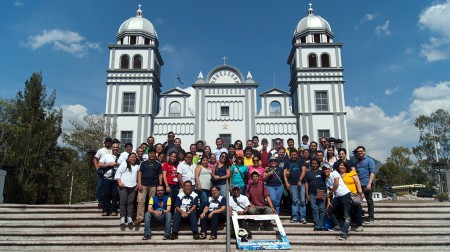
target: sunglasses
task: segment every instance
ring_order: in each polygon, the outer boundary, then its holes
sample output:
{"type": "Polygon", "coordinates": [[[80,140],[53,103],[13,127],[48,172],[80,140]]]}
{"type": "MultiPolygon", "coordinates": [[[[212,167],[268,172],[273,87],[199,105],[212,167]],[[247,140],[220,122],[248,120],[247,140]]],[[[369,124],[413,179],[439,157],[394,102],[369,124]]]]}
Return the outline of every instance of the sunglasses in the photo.
{"type": "Polygon", "coordinates": [[[253,160],[253,162],[259,162],[259,160],[255,159],[257,160],[253,160]]]}

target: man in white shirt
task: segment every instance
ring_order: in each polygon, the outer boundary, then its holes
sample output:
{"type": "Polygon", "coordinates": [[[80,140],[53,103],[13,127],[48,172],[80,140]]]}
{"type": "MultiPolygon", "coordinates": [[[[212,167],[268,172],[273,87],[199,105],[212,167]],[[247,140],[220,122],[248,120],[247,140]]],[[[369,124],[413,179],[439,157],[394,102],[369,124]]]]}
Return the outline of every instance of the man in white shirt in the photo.
{"type": "Polygon", "coordinates": [[[120,163],[126,163],[127,160],[129,155],[132,151],[133,147],[132,143],[128,142],[124,145],[125,151],[120,154],[120,159],[119,157],[120,163]]]}
{"type": "Polygon", "coordinates": [[[178,177],[178,181],[180,185],[180,187],[182,187],[185,181],[191,181],[193,186],[195,186],[195,170],[196,166],[192,161],[193,157],[192,153],[188,152],[187,154],[186,152],[185,160],[178,164],[177,169],[178,177]]]}
{"type": "Polygon", "coordinates": [[[227,149],[223,147],[223,142],[222,138],[217,138],[216,141],[216,148],[211,150],[211,153],[215,154],[216,158],[216,160],[220,160],[220,155],[223,151],[224,152],[228,154],[228,150],[227,149]]]}
{"type": "Polygon", "coordinates": [[[341,236],[340,234],[339,240],[347,240],[348,232],[350,224],[351,199],[350,192],[340,175],[337,171],[331,171],[331,166],[327,163],[322,163],[322,169],[324,174],[326,178],[325,182],[328,189],[327,207],[327,211],[331,221],[335,226],[334,230],[338,231],[339,229],[341,232],[341,236]],[[339,207],[343,208],[344,225],[341,229],[335,216],[334,213],[339,207]],[[331,200],[331,195],[333,197],[331,200]]]}
{"type": "Polygon", "coordinates": [[[110,216],[108,215],[116,216],[118,215],[117,210],[117,202],[118,184],[115,179],[115,175],[116,171],[120,164],[119,159],[119,143],[113,143],[111,149],[112,153],[104,155],[99,161],[98,165],[99,169],[103,169],[103,211],[102,216],[110,216]]]}
{"type": "Polygon", "coordinates": [[[98,176],[97,181],[97,187],[96,198],[98,202],[98,208],[101,209],[103,208],[103,169],[101,169],[98,165],[99,160],[105,155],[107,154],[111,154],[112,137],[106,137],[104,141],[104,147],[103,147],[97,151],[94,157],[93,161],[96,172],[98,176]]]}
{"type": "MultiPolygon", "coordinates": [[[[240,187],[238,186],[233,186],[233,191],[232,189],[233,196],[230,198],[229,203],[231,208],[232,214],[243,215],[247,215],[250,208],[250,202],[247,196],[243,195],[240,194],[240,187]]],[[[244,219],[240,219],[239,221],[238,219],[239,227],[244,229],[247,230],[248,235],[248,238],[251,238],[252,234],[249,228],[248,222],[244,219]]]]}

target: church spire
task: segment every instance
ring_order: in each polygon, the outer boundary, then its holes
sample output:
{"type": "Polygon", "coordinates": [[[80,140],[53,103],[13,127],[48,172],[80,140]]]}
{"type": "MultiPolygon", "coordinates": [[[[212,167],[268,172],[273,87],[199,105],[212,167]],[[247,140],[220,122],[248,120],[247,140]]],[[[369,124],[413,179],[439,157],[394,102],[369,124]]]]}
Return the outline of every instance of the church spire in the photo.
{"type": "Polygon", "coordinates": [[[312,7],[312,3],[311,2],[309,3],[308,16],[313,16],[314,15],[314,11],[312,7]]]}
{"type": "Polygon", "coordinates": [[[138,11],[137,9],[136,16],[138,17],[142,17],[142,13],[143,13],[141,9],[141,6],[143,5],[139,4],[138,7],[138,11]]]}

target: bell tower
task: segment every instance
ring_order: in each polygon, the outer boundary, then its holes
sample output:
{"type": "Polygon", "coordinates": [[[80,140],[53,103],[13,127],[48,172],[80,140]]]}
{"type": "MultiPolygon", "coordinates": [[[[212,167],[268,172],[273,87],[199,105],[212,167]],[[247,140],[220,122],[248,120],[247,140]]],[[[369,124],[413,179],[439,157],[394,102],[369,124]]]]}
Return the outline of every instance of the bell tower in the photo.
{"type": "Polygon", "coordinates": [[[296,115],[299,137],[298,142],[301,142],[301,136],[306,134],[312,139],[317,140],[321,137],[332,137],[342,139],[346,146],[347,142],[346,112],[345,109],[343,68],[341,58],[341,51],[342,43],[334,43],[334,35],[328,22],[323,18],[315,14],[311,4],[310,3],[307,16],[301,19],[298,23],[293,35],[291,51],[287,62],[290,66],[290,91],[292,98],[292,112],[296,115]]]}
{"type": "Polygon", "coordinates": [[[135,16],[130,18],[122,23],[116,36],[117,43],[108,45],[110,53],[106,84],[107,86],[107,97],[105,115],[109,122],[116,125],[119,131],[117,137],[122,143],[129,142],[136,146],[144,139],[152,134],[154,122],[154,117],[159,111],[159,97],[162,86],[160,80],[161,67],[164,63],[158,48],[159,44],[157,34],[153,25],[150,21],[143,17],[143,12],[140,4],[135,16]]]}

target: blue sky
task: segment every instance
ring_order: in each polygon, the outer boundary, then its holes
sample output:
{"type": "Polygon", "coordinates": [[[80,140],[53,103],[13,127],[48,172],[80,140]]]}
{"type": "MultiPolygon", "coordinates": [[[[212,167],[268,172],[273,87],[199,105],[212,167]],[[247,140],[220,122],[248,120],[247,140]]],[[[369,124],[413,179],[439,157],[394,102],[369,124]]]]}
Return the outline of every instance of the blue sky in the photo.
{"type": "MultiPolygon", "coordinates": [[[[0,98],[10,98],[23,88],[25,80],[35,71],[42,71],[48,90],[57,90],[57,105],[64,109],[66,120],[77,120],[87,113],[104,113],[106,88],[105,84],[109,53],[107,45],[115,42],[115,36],[121,23],[136,14],[137,4],[142,4],[143,16],[152,22],[158,33],[161,53],[165,63],[162,69],[163,91],[176,87],[175,74],[180,75],[187,87],[197,79],[200,70],[205,75],[214,67],[222,63],[221,57],[225,56],[229,58],[227,63],[240,69],[245,74],[250,70],[254,78],[260,85],[259,92],[263,92],[275,86],[288,92],[289,68],[286,62],[290,51],[293,32],[299,20],[307,15],[309,1],[292,0],[280,1],[235,0],[223,1],[201,0],[192,1],[178,0],[152,1],[146,0],[108,1],[63,1],[2,0],[0,4],[0,45],[4,59],[1,64],[0,79],[0,98]]],[[[315,14],[324,17],[330,24],[335,36],[334,41],[343,43],[342,58],[344,66],[345,90],[348,118],[349,144],[351,148],[361,144],[368,147],[368,153],[383,161],[388,155],[391,147],[398,145],[411,146],[417,144],[418,134],[413,125],[414,118],[421,114],[427,114],[439,108],[450,109],[450,1],[358,1],[354,0],[342,1],[323,0],[312,1],[315,14]]]]}

